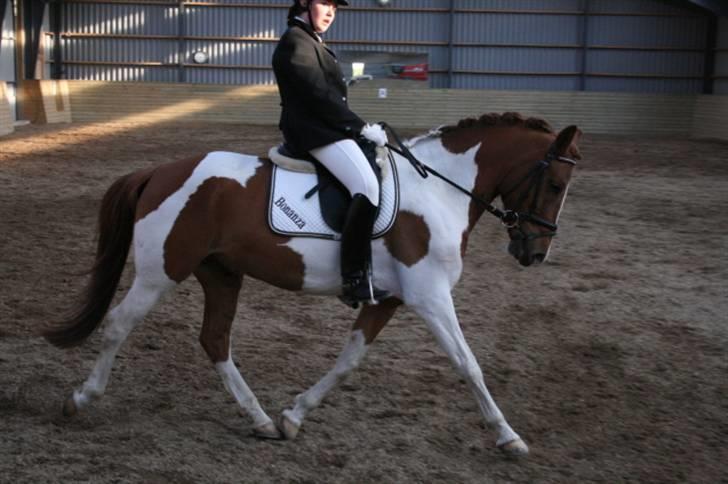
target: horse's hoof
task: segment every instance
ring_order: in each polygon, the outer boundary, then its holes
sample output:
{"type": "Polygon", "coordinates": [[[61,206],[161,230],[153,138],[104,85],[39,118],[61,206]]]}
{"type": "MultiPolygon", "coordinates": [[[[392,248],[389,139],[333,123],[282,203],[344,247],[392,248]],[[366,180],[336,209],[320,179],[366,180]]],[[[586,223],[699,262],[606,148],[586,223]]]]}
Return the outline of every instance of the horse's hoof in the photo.
{"type": "Polygon", "coordinates": [[[295,439],[299,431],[300,427],[300,423],[294,422],[291,418],[286,415],[287,411],[284,411],[281,416],[280,421],[279,427],[283,434],[287,440],[291,440],[295,439]]]}
{"type": "Polygon", "coordinates": [[[525,442],[519,438],[512,441],[506,443],[499,446],[499,449],[509,456],[514,457],[521,457],[525,456],[529,453],[529,449],[525,442]]]}
{"type": "Polygon", "coordinates": [[[278,429],[272,421],[264,424],[253,429],[254,436],[260,439],[282,440],[284,437],[282,433],[278,429]]]}
{"type": "Polygon", "coordinates": [[[62,413],[64,417],[73,417],[78,413],[78,409],[73,397],[73,394],[64,401],[62,409],[62,413]]]}

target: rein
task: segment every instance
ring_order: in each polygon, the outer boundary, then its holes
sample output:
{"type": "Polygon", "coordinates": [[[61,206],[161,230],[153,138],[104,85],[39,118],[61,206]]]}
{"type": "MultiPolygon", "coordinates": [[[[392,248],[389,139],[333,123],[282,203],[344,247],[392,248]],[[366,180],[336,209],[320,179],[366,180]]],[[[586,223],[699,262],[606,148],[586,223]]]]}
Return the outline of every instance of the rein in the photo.
{"type": "Polygon", "coordinates": [[[539,193],[543,174],[550,165],[550,161],[558,161],[574,165],[577,163],[572,159],[557,155],[550,150],[543,159],[509,190],[505,194],[501,194],[501,199],[503,199],[526,181],[533,179],[528,189],[522,193],[516,205],[520,205],[526,198],[535,185],[537,191],[528,212],[500,209],[481,197],[466,189],[417,159],[411,152],[391,126],[383,122],[379,124],[391,134],[397,145],[396,147],[387,142],[386,147],[406,158],[422,178],[427,178],[431,174],[447,183],[483,206],[485,210],[497,217],[507,229],[518,229],[524,239],[528,240],[543,237],[553,237],[556,233],[558,226],[533,214],[539,193]],[[521,221],[527,221],[546,228],[552,232],[533,235],[527,235],[521,230],[519,225],[521,221]]]}

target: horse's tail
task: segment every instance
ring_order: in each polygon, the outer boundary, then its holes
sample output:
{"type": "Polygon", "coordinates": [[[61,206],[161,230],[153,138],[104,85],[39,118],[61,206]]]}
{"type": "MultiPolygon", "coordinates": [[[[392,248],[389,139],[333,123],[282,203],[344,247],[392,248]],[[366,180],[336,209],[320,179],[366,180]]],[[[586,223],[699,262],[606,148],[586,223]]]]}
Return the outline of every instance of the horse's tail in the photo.
{"type": "Polygon", "coordinates": [[[94,264],[90,271],[91,277],[76,307],[65,320],[52,325],[43,332],[43,336],[53,345],[64,348],[80,345],[89,337],[100,324],[108,310],[114,296],[123,271],[133,237],[136,207],[141,194],[152,175],[153,169],[148,169],[129,174],[114,182],[103,197],[98,218],[98,239],[96,256],[94,264]]]}

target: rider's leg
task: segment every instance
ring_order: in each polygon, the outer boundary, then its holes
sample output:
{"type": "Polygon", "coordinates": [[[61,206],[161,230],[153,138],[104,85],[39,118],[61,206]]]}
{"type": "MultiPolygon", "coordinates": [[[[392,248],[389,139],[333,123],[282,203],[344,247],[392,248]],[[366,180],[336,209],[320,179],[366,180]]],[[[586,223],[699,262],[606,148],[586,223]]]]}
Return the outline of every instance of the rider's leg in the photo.
{"type": "Polygon", "coordinates": [[[364,194],[371,204],[376,207],[379,202],[379,185],[376,177],[366,157],[354,140],[346,139],[322,147],[311,150],[311,154],[345,186],[352,196],[359,194],[364,194]]]}
{"type": "Polygon", "coordinates": [[[344,293],[341,300],[355,307],[360,301],[373,303],[386,297],[387,293],[374,287],[371,278],[371,235],[376,217],[379,198],[379,183],[365,155],[353,140],[346,139],[312,150],[311,154],[319,160],[349,191],[352,196],[352,202],[346,216],[341,239],[341,268],[344,293]]]}

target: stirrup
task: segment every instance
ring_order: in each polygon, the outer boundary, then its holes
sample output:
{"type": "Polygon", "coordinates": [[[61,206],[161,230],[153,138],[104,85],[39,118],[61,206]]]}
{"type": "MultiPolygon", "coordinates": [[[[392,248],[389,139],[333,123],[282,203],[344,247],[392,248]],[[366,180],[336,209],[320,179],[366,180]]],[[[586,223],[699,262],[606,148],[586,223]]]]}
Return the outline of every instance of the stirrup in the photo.
{"type": "Polygon", "coordinates": [[[375,305],[390,296],[388,292],[377,288],[373,286],[371,275],[364,277],[359,276],[351,277],[345,277],[343,283],[343,293],[337,297],[345,304],[357,310],[360,303],[375,305]]]}

